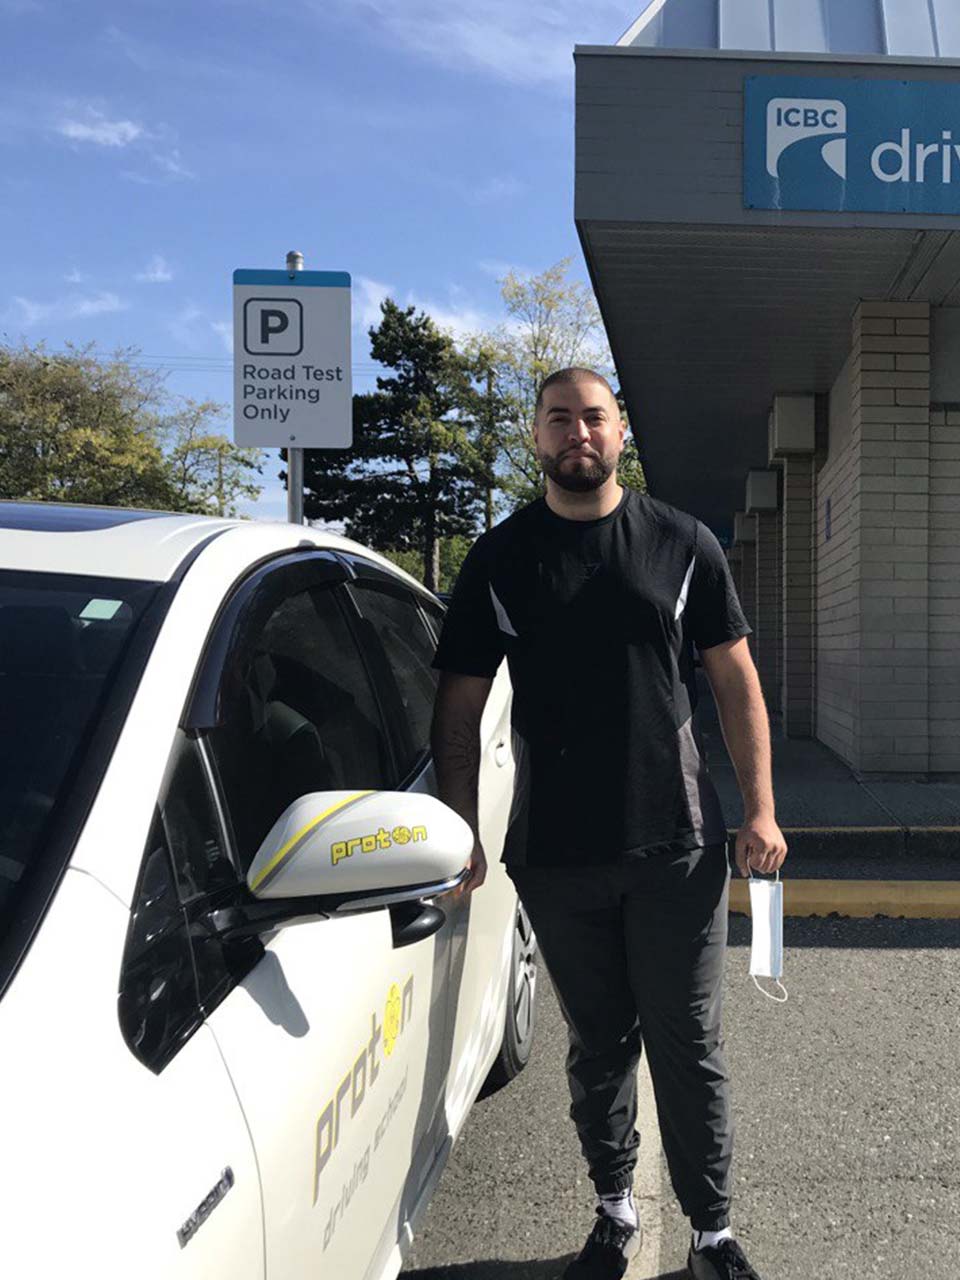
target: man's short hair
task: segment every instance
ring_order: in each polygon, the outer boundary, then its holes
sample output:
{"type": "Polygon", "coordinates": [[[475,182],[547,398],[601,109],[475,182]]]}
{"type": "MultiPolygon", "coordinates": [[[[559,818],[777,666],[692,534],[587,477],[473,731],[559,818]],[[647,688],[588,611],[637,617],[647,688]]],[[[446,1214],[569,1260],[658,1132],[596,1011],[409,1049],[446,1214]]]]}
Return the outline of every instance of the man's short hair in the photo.
{"type": "Polygon", "coordinates": [[[573,384],[584,381],[595,381],[604,387],[616,402],[617,398],[608,381],[604,376],[589,368],[573,366],[554,371],[545,378],[539,387],[535,407],[535,416],[539,413],[543,403],[544,394],[549,387],[559,384],[573,384]]]}

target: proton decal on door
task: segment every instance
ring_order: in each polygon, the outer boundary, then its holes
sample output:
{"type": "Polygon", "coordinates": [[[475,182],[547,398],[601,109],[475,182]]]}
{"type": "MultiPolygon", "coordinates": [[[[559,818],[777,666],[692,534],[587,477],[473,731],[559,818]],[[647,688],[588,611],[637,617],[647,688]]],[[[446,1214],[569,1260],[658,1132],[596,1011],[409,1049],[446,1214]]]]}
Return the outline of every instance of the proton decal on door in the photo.
{"type": "MultiPolygon", "coordinates": [[[[371,1033],[367,1042],[359,1048],[350,1067],[345,1072],[335,1093],[319,1116],[316,1128],[316,1152],[313,1183],[313,1205],[319,1201],[322,1177],[339,1145],[346,1125],[352,1123],[379,1082],[382,1068],[387,1061],[394,1061],[396,1051],[413,1016],[414,980],[412,974],[401,986],[393,982],[388,990],[381,1022],[376,1011],[371,1012],[371,1033]]],[[[387,1134],[392,1120],[402,1102],[407,1086],[407,1071],[397,1080],[395,1068],[388,1072],[390,1088],[371,1132],[371,1137],[341,1187],[338,1197],[332,1204],[324,1233],[324,1250],[328,1246],[355,1193],[367,1178],[371,1162],[387,1134]]],[[[377,1096],[385,1094],[382,1085],[377,1096]]]]}

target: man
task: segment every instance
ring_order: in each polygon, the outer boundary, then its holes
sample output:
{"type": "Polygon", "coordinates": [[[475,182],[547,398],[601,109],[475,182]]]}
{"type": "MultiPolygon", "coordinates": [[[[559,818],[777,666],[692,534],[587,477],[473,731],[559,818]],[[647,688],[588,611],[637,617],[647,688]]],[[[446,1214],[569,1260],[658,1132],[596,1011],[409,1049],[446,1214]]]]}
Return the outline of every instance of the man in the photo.
{"type": "Polygon", "coordinates": [[[636,1156],[636,1072],[643,1044],[655,1090],[660,1128],[673,1186],[694,1233],[687,1265],[696,1280],[760,1280],[729,1230],[729,1179],[732,1139],[720,1022],[722,967],[726,941],[729,879],[724,821],[691,718],[696,700],[693,648],[696,644],[713,691],[744,801],[745,819],[735,842],[738,869],[770,873],[781,866],[787,849],[773,812],[768,717],[746,639],[749,633],[722,549],[703,523],[648,496],[620,488],[615,475],[626,429],[608,383],[589,369],[563,369],[545,379],[535,408],[534,439],[547,493],[481,537],[463,561],[434,662],[441,674],[432,741],[441,795],[474,829],[471,887],[482,886],[486,865],[477,822],[480,718],[493,676],[506,655],[513,684],[513,738],[516,780],[503,857],[537,934],[569,1031],[568,1075],[574,1120],[598,1199],[597,1218],[582,1252],[564,1273],[567,1280],[619,1280],[641,1243],[632,1185],[636,1156]]]}

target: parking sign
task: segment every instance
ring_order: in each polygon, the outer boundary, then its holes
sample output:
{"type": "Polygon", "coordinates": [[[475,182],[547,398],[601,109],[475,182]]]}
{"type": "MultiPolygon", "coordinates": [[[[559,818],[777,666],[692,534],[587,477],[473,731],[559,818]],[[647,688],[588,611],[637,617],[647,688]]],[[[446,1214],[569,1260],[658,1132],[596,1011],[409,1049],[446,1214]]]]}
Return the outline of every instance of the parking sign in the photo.
{"type": "Polygon", "coordinates": [[[347,273],[267,270],[238,270],[234,272],[234,430],[236,444],[266,447],[295,447],[348,448],[352,443],[352,418],[350,277],[347,273]]]}

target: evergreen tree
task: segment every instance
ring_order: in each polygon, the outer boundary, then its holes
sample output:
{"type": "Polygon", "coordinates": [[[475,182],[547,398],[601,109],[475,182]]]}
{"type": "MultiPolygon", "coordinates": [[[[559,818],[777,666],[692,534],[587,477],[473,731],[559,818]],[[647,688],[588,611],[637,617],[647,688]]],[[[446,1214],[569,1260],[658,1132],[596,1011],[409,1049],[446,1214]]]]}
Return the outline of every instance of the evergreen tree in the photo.
{"type": "Polygon", "coordinates": [[[377,391],[353,397],[354,442],[350,450],[306,450],[304,511],[308,518],[343,522],[346,534],[381,551],[416,552],[422,557],[424,585],[439,590],[441,541],[446,537],[473,533],[480,512],[482,492],[469,445],[464,409],[468,399],[472,366],[427,315],[388,299],[381,305],[382,320],[370,333],[372,356],[394,374],[377,380],[377,391]]]}

